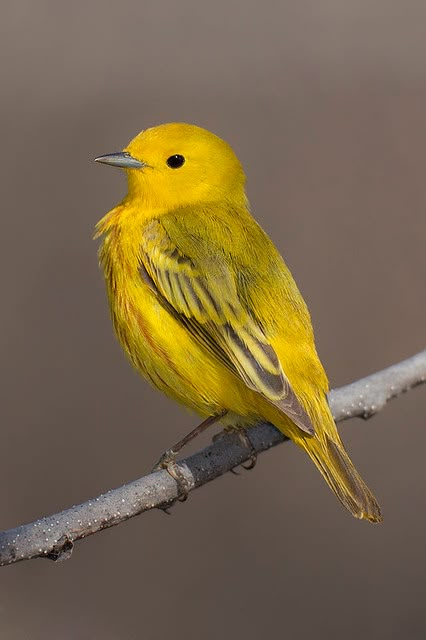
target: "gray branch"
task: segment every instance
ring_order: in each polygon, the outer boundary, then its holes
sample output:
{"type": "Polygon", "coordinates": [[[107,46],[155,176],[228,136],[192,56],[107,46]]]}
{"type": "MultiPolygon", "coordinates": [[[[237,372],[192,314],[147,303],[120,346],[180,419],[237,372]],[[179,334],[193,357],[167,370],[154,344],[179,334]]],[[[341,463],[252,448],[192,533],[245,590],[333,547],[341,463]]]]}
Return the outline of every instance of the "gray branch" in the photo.
{"type": "MultiPolygon", "coordinates": [[[[122,522],[153,508],[171,506],[179,496],[176,483],[166,471],[157,471],[57,514],[0,533],[0,565],[5,565],[27,559],[43,557],[58,561],[70,558],[75,541],[122,522]]],[[[351,384],[331,391],[329,395],[331,409],[337,422],[356,416],[367,419],[382,409],[389,400],[426,381],[426,350],[406,360],[351,384]]],[[[251,453],[236,434],[226,434],[203,450],[181,461],[179,466],[192,490],[220,476],[246,461],[251,453]]],[[[250,429],[250,439],[256,451],[260,453],[286,440],[274,427],[268,424],[262,424],[250,429]]]]}

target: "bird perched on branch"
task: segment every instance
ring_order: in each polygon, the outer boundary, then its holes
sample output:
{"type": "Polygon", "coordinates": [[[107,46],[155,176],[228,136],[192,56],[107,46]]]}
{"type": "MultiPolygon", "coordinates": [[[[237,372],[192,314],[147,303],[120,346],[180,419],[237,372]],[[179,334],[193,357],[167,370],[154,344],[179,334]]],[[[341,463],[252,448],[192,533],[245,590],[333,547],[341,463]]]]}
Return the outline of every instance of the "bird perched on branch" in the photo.
{"type": "Polygon", "coordinates": [[[114,327],[119,340],[136,369],[155,386],[205,419],[200,426],[164,455],[160,462],[179,480],[174,462],[178,450],[196,433],[216,421],[228,428],[243,430],[260,421],[269,421],[308,454],[343,505],[356,517],[376,522],[381,520],[380,508],[346,453],[327,403],[328,380],[316,352],[309,311],[291,275],[275,246],[251,215],[244,188],[245,176],[239,160],[228,144],[208,131],[193,125],[172,123],[144,130],[131,141],[124,151],[99,157],[97,161],[125,169],[128,179],[128,195],[97,224],[97,236],[103,237],[99,258],[104,272],[114,327]]]}

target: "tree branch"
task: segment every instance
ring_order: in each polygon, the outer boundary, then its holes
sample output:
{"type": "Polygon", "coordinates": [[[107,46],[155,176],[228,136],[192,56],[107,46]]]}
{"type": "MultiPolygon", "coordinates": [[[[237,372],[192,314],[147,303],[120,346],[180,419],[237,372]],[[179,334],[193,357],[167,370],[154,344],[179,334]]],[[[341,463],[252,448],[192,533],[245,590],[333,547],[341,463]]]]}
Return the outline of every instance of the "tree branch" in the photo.
{"type": "MultiPolygon", "coordinates": [[[[178,497],[177,484],[166,471],[158,471],[79,505],[40,520],[0,533],[0,566],[37,557],[45,557],[59,562],[70,557],[75,541],[122,522],[145,511],[161,506],[171,505],[178,497]]],[[[426,350],[406,360],[351,384],[331,391],[329,395],[331,409],[337,422],[356,416],[367,419],[382,409],[389,400],[426,381],[426,350]]],[[[200,486],[224,474],[248,459],[250,453],[236,434],[226,434],[215,442],[201,451],[183,460],[179,464],[191,490],[200,486]]],[[[250,438],[256,451],[260,453],[286,440],[274,427],[268,424],[262,424],[250,429],[250,438]]]]}

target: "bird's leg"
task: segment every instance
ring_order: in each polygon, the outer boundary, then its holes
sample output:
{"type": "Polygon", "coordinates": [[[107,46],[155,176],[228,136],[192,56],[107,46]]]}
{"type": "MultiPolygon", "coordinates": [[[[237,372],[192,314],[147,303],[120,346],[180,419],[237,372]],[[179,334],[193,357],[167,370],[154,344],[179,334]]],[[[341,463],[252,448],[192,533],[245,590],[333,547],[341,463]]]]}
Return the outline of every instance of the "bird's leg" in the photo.
{"type": "Polygon", "coordinates": [[[179,491],[179,500],[184,501],[188,498],[189,486],[186,479],[176,463],[176,458],[178,454],[188,443],[199,435],[212,425],[222,418],[227,413],[226,409],[216,414],[212,415],[207,418],[172,447],[164,452],[157,463],[152,470],[154,472],[163,469],[165,469],[177,483],[179,491]]]}

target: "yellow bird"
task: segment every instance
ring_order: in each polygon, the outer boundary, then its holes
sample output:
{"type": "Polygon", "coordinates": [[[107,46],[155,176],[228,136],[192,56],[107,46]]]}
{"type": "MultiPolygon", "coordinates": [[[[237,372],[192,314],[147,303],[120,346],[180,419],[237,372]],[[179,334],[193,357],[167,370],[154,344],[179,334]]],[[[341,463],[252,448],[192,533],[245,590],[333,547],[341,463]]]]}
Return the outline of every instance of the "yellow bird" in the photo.
{"type": "MultiPolygon", "coordinates": [[[[308,454],[343,505],[356,517],[381,522],[380,506],[355,469],[344,448],[327,403],[328,381],[316,351],[310,316],[305,303],[289,271],[275,246],[251,215],[245,191],[245,173],[231,146],[212,133],[191,124],[171,123],[144,130],[131,141],[124,151],[99,157],[97,161],[126,169],[128,180],[128,195],[98,223],[96,237],[104,236],[99,255],[104,274],[114,327],[119,340],[135,368],[156,387],[206,419],[202,427],[217,421],[227,428],[244,429],[261,421],[269,421],[308,454]]],[[[171,461],[180,445],[171,451],[171,461]]]]}

